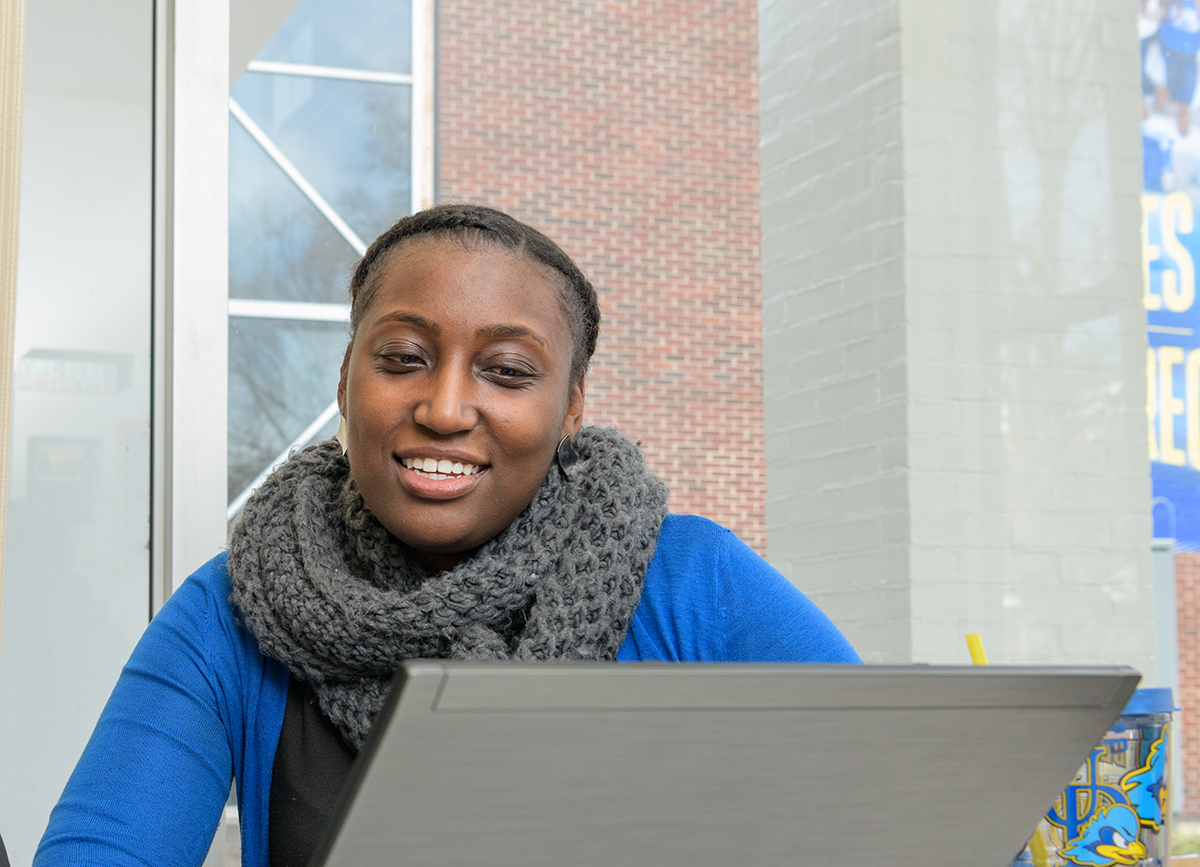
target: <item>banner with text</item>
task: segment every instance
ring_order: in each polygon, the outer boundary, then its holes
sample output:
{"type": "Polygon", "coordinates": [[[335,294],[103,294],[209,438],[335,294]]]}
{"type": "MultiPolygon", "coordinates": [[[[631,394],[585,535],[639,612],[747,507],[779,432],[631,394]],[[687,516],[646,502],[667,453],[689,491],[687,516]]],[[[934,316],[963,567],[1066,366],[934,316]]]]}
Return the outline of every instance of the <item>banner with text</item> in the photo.
{"type": "Polygon", "coordinates": [[[1154,536],[1174,539],[1181,550],[1200,550],[1200,337],[1200,312],[1196,304],[1196,263],[1200,258],[1200,233],[1196,224],[1196,210],[1200,200],[1200,132],[1196,130],[1197,80],[1197,53],[1200,49],[1200,20],[1194,0],[1139,0],[1139,31],[1142,57],[1144,186],[1142,205],[1143,293],[1147,314],[1148,346],[1146,359],[1148,440],[1153,489],[1154,536]]]}

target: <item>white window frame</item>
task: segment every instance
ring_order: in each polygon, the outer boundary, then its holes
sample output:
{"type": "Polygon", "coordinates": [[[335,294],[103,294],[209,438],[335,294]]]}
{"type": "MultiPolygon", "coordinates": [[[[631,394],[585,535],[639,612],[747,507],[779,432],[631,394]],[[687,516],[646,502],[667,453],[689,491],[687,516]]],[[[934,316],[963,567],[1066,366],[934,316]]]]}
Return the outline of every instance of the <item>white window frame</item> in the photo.
{"type": "MultiPolygon", "coordinates": [[[[155,187],[154,442],[152,530],[152,606],[156,610],[193,570],[217,553],[227,540],[228,316],[346,321],[347,306],[228,299],[229,122],[231,109],[229,62],[229,0],[156,0],[155,187]]],[[[435,198],[434,127],[435,0],[412,0],[412,75],[256,62],[248,68],[266,72],[412,85],[411,136],[412,211],[431,205],[435,198]]],[[[328,205],[321,211],[356,250],[365,246],[328,205]]],[[[297,436],[302,445],[337,413],[334,403],[297,436]]],[[[320,194],[287,166],[267,151],[319,209],[320,194]]]]}
{"type": "Polygon", "coordinates": [[[226,541],[226,527],[223,518],[226,467],[228,316],[228,176],[229,0],[156,0],[155,107],[154,381],[152,495],[152,606],[156,609],[189,574],[214,555],[226,541]]]}

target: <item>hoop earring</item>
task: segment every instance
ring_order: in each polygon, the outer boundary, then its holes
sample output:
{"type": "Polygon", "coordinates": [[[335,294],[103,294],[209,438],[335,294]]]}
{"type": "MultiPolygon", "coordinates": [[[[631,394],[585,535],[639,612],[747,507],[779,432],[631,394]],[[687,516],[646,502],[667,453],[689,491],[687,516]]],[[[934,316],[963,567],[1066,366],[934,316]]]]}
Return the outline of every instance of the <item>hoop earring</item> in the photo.
{"type": "Polygon", "coordinates": [[[557,446],[556,455],[556,460],[560,469],[565,477],[570,478],[571,469],[580,459],[578,453],[575,449],[570,435],[565,435],[557,446]]]}
{"type": "Polygon", "coordinates": [[[348,423],[345,415],[340,413],[340,418],[339,427],[335,435],[335,438],[341,446],[341,451],[343,456],[347,455],[348,447],[348,423]]]}

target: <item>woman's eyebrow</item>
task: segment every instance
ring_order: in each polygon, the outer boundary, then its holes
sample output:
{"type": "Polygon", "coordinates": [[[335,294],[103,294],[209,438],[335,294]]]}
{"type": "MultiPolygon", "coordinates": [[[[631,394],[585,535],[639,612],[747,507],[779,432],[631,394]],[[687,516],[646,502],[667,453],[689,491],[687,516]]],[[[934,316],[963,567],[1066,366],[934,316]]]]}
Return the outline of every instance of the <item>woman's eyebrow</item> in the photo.
{"type": "Polygon", "coordinates": [[[479,338],[495,340],[499,339],[527,337],[535,342],[544,349],[548,348],[544,339],[534,331],[525,326],[509,324],[494,324],[477,329],[476,334],[479,338]]]}
{"type": "Polygon", "coordinates": [[[373,326],[377,326],[391,322],[405,323],[430,332],[436,335],[442,331],[439,325],[416,314],[397,311],[383,315],[374,321],[373,326]]]}

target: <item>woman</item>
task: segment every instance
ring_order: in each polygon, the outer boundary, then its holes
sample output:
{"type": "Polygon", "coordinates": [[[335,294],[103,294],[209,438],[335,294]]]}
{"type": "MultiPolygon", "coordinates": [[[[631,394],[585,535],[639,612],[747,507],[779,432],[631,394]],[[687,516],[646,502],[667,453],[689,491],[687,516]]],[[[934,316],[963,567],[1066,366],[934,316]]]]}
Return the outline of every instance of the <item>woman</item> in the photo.
{"type": "Polygon", "coordinates": [[[200,864],[233,777],[238,787],[244,864],[305,864],[337,791],[383,700],[393,668],[404,658],[858,661],[853,649],[819,611],[731,533],[702,518],[666,515],[666,488],[643,468],[639,449],[612,430],[582,427],[586,368],[595,348],[600,316],[595,291],[572,261],[548,238],[498,211],[446,204],[403,219],[373,243],[351,281],[351,334],[337,391],[343,422],[337,439],[299,452],[252,496],[233,532],[230,551],[201,568],[171,597],[136,648],[56,809],[34,863],[200,864]]]}

